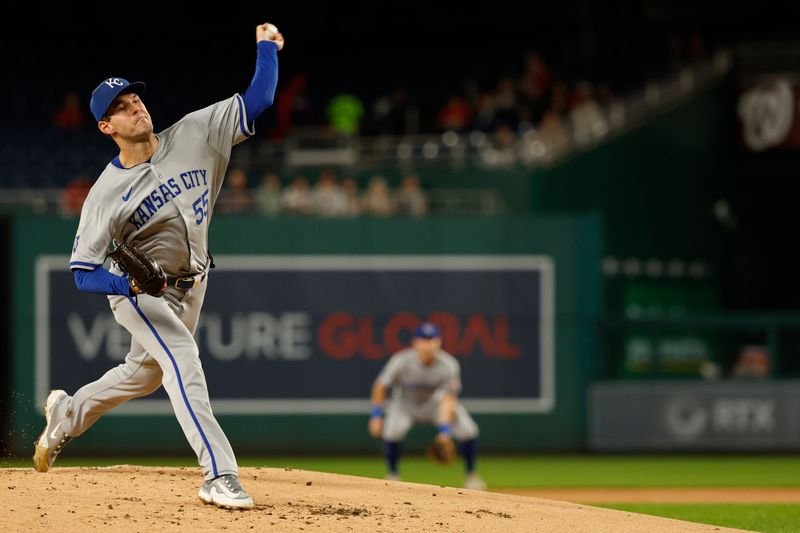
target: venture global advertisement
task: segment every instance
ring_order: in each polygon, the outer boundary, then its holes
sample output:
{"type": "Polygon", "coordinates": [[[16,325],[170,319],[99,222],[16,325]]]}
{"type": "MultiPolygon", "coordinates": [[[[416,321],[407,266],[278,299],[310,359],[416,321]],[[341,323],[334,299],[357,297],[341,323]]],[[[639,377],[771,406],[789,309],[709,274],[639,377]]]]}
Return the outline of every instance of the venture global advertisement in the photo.
{"type": "MultiPolygon", "coordinates": [[[[463,389],[462,400],[472,412],[549,412],[554,406],[554,268],[547,256],[214,256],[217,267],[210,273],[207,294],[195,336],[216,414],[293,413],[362,413],[368,409],[371,384],[391,354],[410,345],[413,328],[422,320],[432,321],[442,327],[443,349],[455,356],[461,365],[463,389]]],[[[130,335],[116,323],[104,296],[79,292],[75,287],[66,257],[44,256],[37,260],[37,309],[36,394],[41,403],[52,387],[73,392],[123,361],[130,347],[130,335]]],[[[171,414],[172,410],[163,390],[114,410],[113,414],[171,414]]]]}

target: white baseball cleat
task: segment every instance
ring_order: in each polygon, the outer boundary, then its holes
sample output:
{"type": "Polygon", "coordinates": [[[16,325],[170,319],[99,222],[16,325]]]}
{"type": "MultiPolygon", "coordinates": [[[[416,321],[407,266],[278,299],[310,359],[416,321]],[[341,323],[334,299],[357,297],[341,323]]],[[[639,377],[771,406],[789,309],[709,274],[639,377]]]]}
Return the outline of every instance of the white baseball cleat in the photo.
{"type": "Polygon", "coordinates": [[[478,474],[473,473],[468,475],[467,475],[464,486],[466,489],[483,491],[487,489],[487,485],[484,481],[478,474]]]}
{"type": "Polygon", "coordinates": [[[254,502],[248,493],[242,487],[237,476],[233,474],[226,474],[203,483],[198,494],[199,498],[206,504],[213,504],[221,508],[234,509],[252,509],[254,506],[254,502]]]}
{"type": "Polygon", "coordinates": [[[384,477],[385,480],[392,481],[399,481],[401,480],[400,476],[396,473],[388,472],[384,477]]]}
{"type": "Polygon", "coordinates": [[[64,390],[52,390],[48,396],[44,410],[46,425],[42,433],[35,443],[35,452],[33,458],[35,471],[47,472],[62,449],[71,439],[60,426],[66,412],[67,402],[69,396],[64,390]]]}

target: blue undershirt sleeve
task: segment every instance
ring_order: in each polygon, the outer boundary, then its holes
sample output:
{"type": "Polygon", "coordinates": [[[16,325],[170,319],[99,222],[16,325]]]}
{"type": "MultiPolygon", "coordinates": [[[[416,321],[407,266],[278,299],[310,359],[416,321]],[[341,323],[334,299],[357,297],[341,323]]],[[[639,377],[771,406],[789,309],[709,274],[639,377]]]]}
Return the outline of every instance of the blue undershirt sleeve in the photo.
{"type": "Polygon", "coordinates": [[[131,296],[131,288],[126,276],[119,276],[114,274],[103,268],[97,268],[90,271],[79,269],[74,269],[73,274],[76,285],[79,290],[87,292],[111,295],[131,296]]]}
{"type": "Polygon", "coordinates": [[[248,121],[252,122],[273,103],[277,85],[278,75],[277,45],[270,41],[259,41],[257,45],[257,57],[255,73],[250,85],[244,93],[243,98],[248,121]]]}

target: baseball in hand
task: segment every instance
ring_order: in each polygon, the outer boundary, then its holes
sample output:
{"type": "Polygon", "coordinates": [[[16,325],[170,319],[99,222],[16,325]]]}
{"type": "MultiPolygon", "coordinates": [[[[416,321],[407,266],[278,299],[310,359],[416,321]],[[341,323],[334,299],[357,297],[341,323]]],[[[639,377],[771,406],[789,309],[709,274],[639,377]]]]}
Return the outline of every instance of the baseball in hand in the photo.
{"type": "Polygon", "coordinates": [[[267,39],[271,39],[279,32],[278,28],[274,25],[270,23],[267,23],[266,28],[265,36],[267,39]]]}

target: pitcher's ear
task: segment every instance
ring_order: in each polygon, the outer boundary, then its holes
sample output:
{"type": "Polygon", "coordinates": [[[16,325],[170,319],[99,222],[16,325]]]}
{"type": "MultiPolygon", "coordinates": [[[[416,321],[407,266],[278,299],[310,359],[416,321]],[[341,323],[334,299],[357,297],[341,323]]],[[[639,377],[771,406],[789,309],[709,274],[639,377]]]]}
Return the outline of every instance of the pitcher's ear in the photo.
{"type": "Polygon", "coordinates": [[[103,134],[107,135],[111,135],[114,131],[114,127],[106,120],[101,120],[98,124],[98,128],[103,134]]]}

